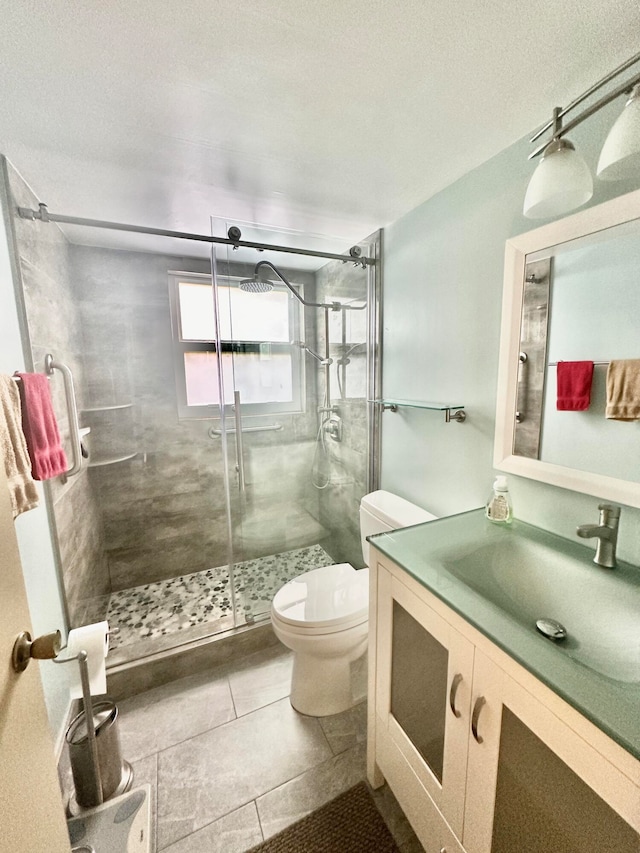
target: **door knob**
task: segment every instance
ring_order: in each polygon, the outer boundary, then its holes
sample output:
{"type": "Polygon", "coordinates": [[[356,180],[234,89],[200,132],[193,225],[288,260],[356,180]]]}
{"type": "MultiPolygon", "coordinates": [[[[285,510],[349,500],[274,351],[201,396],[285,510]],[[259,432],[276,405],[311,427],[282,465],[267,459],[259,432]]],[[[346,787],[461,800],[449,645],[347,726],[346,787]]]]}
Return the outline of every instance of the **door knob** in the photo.
{"type": "Polygon", "coordinates": [[[24,671],[32,658],[43,660],[56,658],[61,648],[61,635],[60,630],[40,636],[33,641],[29,632],[21,632],[17,637],[13,647],[12,656],[12,665],[15,672],[19,673],[24,671]]]}

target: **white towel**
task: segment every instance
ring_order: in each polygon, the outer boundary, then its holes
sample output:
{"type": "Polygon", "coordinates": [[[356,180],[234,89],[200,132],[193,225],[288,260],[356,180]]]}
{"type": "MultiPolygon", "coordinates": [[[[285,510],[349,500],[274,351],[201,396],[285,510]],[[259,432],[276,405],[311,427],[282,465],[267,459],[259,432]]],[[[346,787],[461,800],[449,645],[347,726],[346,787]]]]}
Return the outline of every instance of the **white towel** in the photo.
{"type": "Polygon", "coordinates": [[[38,506],[38,494],[31,473],[31,467],[21,421],[20,397],[16,383],[10,376],[0,374],[0,448],[8,481],[14,520],[19,514],[38,506]]]}

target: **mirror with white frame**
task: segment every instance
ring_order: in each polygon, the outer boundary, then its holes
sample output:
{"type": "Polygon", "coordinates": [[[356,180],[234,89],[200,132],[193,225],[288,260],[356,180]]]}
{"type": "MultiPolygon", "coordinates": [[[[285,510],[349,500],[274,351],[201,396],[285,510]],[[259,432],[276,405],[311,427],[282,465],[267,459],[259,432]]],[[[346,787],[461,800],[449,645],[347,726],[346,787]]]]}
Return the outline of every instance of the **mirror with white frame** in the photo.
{"type": "Polygon", "coordinates": [[[605,417],[607,368],[611,359],[640,359],[640,191],[635,191],[506,241],[500,364],[498,384],[494,466],[504,471],[640,508],[640,421],[617,421],[605,417]],[[594,361],[590,406],[584,411],[557,411],[556,406],[556,370],[559,361],[594,361]]]}

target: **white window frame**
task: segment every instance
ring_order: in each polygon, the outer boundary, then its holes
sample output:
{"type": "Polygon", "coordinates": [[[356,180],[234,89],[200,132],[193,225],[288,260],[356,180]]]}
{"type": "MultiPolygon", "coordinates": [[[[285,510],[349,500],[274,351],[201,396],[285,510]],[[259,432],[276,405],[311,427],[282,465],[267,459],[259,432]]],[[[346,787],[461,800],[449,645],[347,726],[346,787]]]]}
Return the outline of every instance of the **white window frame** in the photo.
{"type": "MultiPolygon", "coordinates": [[[[187,401],[184,353],[201,351],[216,353],[218,349],[216,340],[182,340],[181,333],[179,283],[213,284],[210,274],[192,273],[181,273],[169,271],[169,290],[172,338],[178,415],[180,419],[220,419],[220,408],[219,404],[203,405],[188,405],[187,401]]],[[[221,351],[242,351],[240,347],[248,347],[250,351],[259,351],[260,343],[270,343],[274,351],[289,352],[291,356],[293,401],[258,403],[242,403],[243,415],[250,417],[277,414],[301,414],[305,408],[305,362],[302,348],[286,342],[230,341],[222,340],[221,351]]],[[[303,315],[297,300],[291,296],[289,300],[289,324],[292,342],[303,339],[303,315]]],[[[218,276],[218,283],[226,286],[239,284],[241,277],[231,276],[218,276]]],[[[288,293],[285,287],[274,283],[274,288],[288,293]]],[[[229,388],[223,389],[228,396],[229,388]]],[[[301,285],[294,286],[301,290],[301,285]]]]}

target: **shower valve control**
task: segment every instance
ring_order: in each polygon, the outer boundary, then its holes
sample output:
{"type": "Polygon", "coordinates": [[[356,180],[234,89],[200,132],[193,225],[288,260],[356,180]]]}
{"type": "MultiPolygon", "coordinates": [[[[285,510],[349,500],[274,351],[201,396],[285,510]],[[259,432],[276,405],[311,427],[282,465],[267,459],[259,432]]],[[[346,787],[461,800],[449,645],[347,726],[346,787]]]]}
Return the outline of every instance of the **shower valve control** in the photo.
{"type": "Polygon", "coordinates": [[[342,430],[343,430],[341,417],[337,414],[333,412],[324,427],[326,434],[336,442],[342,442],[342,430]]]}

